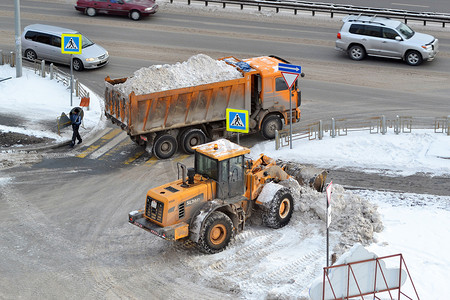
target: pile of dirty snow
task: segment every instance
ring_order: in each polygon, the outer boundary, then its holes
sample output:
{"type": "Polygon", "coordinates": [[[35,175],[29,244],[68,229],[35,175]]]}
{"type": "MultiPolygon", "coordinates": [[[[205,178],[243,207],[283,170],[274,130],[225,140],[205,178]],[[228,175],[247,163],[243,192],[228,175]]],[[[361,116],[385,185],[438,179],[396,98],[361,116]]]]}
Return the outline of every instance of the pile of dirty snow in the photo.
{"type": "Polygon", "coordinates": [[[233,67],[223,61],[215,60],[204,54],[198,54],[181,63],[160,65],[155,65],[137,70],[132,77],[128,78],[124,83],[115,85],[115,87],[127,95],[134,91],[135,95],[140,95],[149,93],[198,85],[229,80],[243,77],[241,73],[233,67]]]}
{"type": "MultiPolygon", "coordinates": [[[[308,187],[300,187],[295,180],[279,182],[283,185],[288,187],[293,191],[294,205],[294,211],[291,220],[285,227],[278,229],[268,228],[262,225],[262,219],[256,214],[251,217],[244,231],[236,235],[224,251],[213,255],[206,255],[193,251],[185,262],[193,271],[191,280],[202,280],[209,287],[233,293],[237,298],[248,299],[308,299],[308,293],[311,282],[322,272],[326,259],[326,208],[326,193],[320,193],[308,187]]],[[[381,231],[383,226],[376,206],[365,199],[335,184],[331,195],[332,209],[330,231],[330,255],[334,252],[339,256],[358,242],[364,245],[372,244],[374,238],[373,233],[381,231]]],[[[277,187],[273,185],[272,192],[276,192],[277,187]]]]}

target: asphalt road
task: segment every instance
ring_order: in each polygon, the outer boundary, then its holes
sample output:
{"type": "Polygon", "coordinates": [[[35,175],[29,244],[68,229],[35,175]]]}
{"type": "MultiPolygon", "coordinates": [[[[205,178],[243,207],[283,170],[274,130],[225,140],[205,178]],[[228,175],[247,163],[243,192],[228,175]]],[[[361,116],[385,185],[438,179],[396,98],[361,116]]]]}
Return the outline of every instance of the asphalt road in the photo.
{"type": "MultiPolygon", "coordinates": [[[[216,285],[207,288],[202,283],[201,272],[194,272],[186,263],[187,258],[198,255],[196,251],[151,236],[127,223],[127,212],[143,207],[146,190],[177,178],[176,161],[192,166],[192,157],[179,155],[168,161],[152,160],[147,156],[135,163],[126,165],[113,160],[121,155],[135,156],[136,146],[129,144],[106,159],[79,158],[63,149],[42,153],[19,154],[25,163],[19,167],[2,171],[2,177],[12,178],[8,184],[0,184],[0,290],[0,299],[81,299],[108,299],[115,298],[138,299],[188,299],[219,299],[236,298],[232,287],[221,287],[219,278],[216,285]]],[[[163,5],[155,16],[135,22],[125,18],[102,16],[91,18],[74,11],[72,1],[40,1],[21,0],[22,27],[35,23],[44,23],[77,29],[108,49],[111,55],[111,62],[101,69],[76,73],[76,77],[98,94],[103,95],[103,80],[107,76],[114,78],[131,76],[135,70],[146,65],[181,62],[198,53],[204,53],[216,58],[232,55],[243,58],[261,55],[275,54],[303,67],[306,76],[301,83],[303,94],[303,122],[334,117],[366,117],[383,114],[405,114],[417,116],[442,116],[450,113],[450,30],[437,27],[417,27],[422,31],[430,32],[440,38],[441,52],[436,60],[413,69],[399,61],[372,58],[359,62],[350,61],[346,56],[334,50],[334,39],[341,24],[338,18],[295,16],[272,17],[273,12],[246,15],[228,10],[215,9],[199,12],[185,6],[163,5]]],[[[333,182],[349,186],[448,195],[448,178],[432,178],[424,176],[390,178],[332,169],[330,176],[333,182]]],[[[14,49],[13,2],[0,2],[0,49],[10,50],[14,49]]],[[[257,135],[240,140],[245,145],[249,146],[261,140],[257,135]]]]}

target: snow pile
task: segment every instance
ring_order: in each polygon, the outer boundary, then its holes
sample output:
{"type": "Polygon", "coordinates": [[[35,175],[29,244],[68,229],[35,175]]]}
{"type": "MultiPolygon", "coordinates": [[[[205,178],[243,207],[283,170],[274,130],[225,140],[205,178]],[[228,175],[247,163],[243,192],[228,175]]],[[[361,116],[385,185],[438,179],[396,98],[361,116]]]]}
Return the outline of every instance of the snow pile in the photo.
{"type": "MultiPolygon", "coordinates": [[[[373,236],[374,232],[381,232],[383,228],[381,217],[377,210],[377,206],[372,204],[364,198],[351,192],[346,190],[338,184],[334,184],[332,188],[331,205],[331,218],[330,231],[336,231],[341,233],[339,243],[333,250],[339,254],[341,254],[357,243],[364,245],[368,245],[373,242],[373,236]]],[[[300,187],[295,180],[286,181],[291,187],[291,191],[298,191],[296,195],[294,194],[296,214],[293,214],[293,220],[298,219],[299,222],[307,222],[314,220],[324,227],[326,220],[326,195],[308,187],[300,187]],[[297,184],[298,188],[294,188],[297,184]]]]}
{"type": "Polygon", "coordinates": [[[142,68],[136,71],[133,76],[127,79],[124,83],[115,85],[116,88],[127,95],[134,91],[135,95],[140,95],[155,92],[217,82],[235,79],[243,77],[241,73],[236,69],[223,61],[215,60],[204,54],[198,54],[181,63],[160,65],[156,65],[142,68]]]}
{"type": "MultiPolygon", "coordinates": [[[[307,299],[310,284],[320,272],[326,260],[326,233],[325,216],[326,194],[318,192],[308,187],[299,187],[297,181],[282,181],[283,185],[289,187],[294,191],[294,211],[290,223],[281,229],[272,229],[262,226],[258,214],[251,217],[245,230],[237,235],[223,252],[211,255],[198,254],[195,249],[187,259],[186,263],[197,272],[201,280],[207,280],[206,284],[211,287],[233,293],[239,298],[250,299],[291,299],[294,294],[296,299],[307,299]]],[[[330,230],[330,250],[341,254],[357,242],[367,245],[373,242],[373,233],[381,230],[383,226],[376,206],[336,184],[333,185],[332,200],[333,209],[330,230]]]]}

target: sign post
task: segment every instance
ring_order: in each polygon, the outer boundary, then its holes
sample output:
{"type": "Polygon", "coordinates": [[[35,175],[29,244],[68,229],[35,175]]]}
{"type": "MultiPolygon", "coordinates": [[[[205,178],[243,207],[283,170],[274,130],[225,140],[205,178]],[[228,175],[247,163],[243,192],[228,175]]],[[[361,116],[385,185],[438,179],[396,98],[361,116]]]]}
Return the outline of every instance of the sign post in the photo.
{"type": "Polygon", "coordinates": [[[290,120],[290,149],[292,149],[292,98],[291,100],[292,94],[292,87],[294,83],[297,79],[298,77],[301,73],[301,66],[288,64],[280,63],[278,65],[278,70],[281,71],[283,77],[287,85],[289,90],[290,120]]]}
{"type": "Polygon", "coordinates": [[[73,54],[81,54],[82,52],[82,35],[80,34],[62,34],[61,37],[61,53],[66,54],[70,54],[70,73],[71,77],[70,90],[70,104],[72,107],[73,81],[73,54]]]}
{"type": "Polygon", "coordinates": [[[227,131],[237,132],[237,142],[239,145],[239,133],[248,133],[249,131],[249,115],[247,110],[243,110],[227,108],[226,111],[226,126],[227,131]]]}
{"type": "Polygon", "coordinates": [[[331,200],[332,184],[332,180],[327,187],[326,190],[327,205],[326,218],[327,227],[326,232],[326,242],[327,254],[326,266],[329,267],[329,226],[331,222],[331,200]]]}

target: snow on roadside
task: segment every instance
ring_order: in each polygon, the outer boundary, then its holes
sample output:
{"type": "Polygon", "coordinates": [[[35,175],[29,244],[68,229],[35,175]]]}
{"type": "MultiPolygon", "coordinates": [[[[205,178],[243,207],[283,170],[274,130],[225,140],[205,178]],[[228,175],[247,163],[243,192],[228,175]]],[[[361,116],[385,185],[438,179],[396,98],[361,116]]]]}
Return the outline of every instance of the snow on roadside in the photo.
{"type": "Polygon", "coordinates": [[[334,138],[326,136],[321,140],[311,140],[306,139],[294,140],[293,149],[285,147],[275,151],[273,142],[260,143],[252,148],[252,153],[263,153],[275,159],[289,158],[289,160],[298,162],[302,164],[312,164],[318,167],[330,169],[335,168],[344,168],[357,169],[369,173],[377,173],[392,176],[406,176],[418,173],[424,173],[441,176],[448,176],[450,172],[450,139],[445,133],[436,133],[431,129],[415,129],[410,133],[396,134],[390,131],[384,135],[380,134],[370,134],[366,132],[351,132],[346,136],[341,136],[334,138]]]}
{"type": "Polygon", "coordinates": [[[204,54],[198,54],[181,63],[179,62],[175,64],[153,65],[149,67],[145,67],[135,71],[133,76],[127,79],[124,83],[113,86],[127,95],[134,91],[136,95],[140,95],[155,92],[204,84],[229,80],[238,78],[242,78],[242,74],[233,67],[223,61],[215,60],[204,54]]]}

